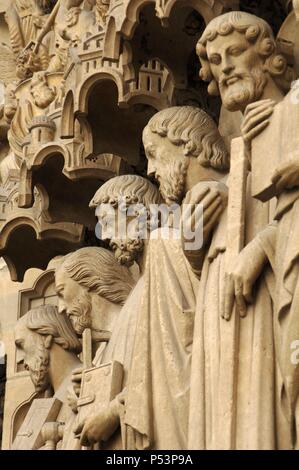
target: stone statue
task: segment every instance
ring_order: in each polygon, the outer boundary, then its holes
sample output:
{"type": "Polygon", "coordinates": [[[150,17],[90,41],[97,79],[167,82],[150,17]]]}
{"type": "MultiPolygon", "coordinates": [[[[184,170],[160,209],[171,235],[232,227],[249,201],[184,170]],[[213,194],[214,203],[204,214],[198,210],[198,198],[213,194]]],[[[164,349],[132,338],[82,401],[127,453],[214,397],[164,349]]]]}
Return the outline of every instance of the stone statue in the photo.
{"type": "Polygon", "coordinates": [[[52,305],[46,305],[29,310],[24,316],[19,319],[15,329],[15,342],[17,349],[17,358],[18,362],[23,361],[25,369],[30,372],[30,376],[35,388],[36,392],[44,392],[50,389],[54,395],[62,404],[57,419],[59,421],[65,423],[69,420],[73,421],[72,414],[68,404],[68,389],[71,385],[72,372],[82,364],[77,356],[81,351],[81,344],[74,331],[70,321],[65,315],[59,314],[56,307],[52,305]]]}
{"type": "Polygon", "coordinates": [[[96,193],[90,203],[90,207],[96,209],[96,215],[100,226],[104,232],[100,232],[100,238],[109,242],[109,247],[113,250],[115,257],[119,263],[129,267],[135,262],[137,263],[141,273],[144,269],[144,247],[147,242],[146,238],[141,238],[137,235],[145,228],[147,233],[147,226],[149,219],[151,205],[162,203],[162,199],[157,188],[151,182],[144,178],[137,175],[123,175],[111,179],[102,185],[96,193]],[[119,218],[121,213],[128,217],[127,221],[130,225],[125,233],[123,238],[117,238],[117,234],[110,233],[118,228],[119,218]],[[128,214],[127,208],[134,208],[134,215],[128,214]],[[107,205],[111,206],[112,210],[112,214],[110,216],[107,205]]]}
{"type": "Polygon", "coordinates": [[[14,0],[8,9],[5,16],[9,29],[11,46],[16,57],[17,67],[17,76],[22,79],[30,77],[33,71],[44,70],[47,68],[49,61],[49,35],[40,48],[38,57],[32,54],[27,48],[31,42],[35,41],[46,23],[47,18],[54,4],[53,0],[14,0]]]}
{"type": "MultiPolygon", "coordinates": [[[[4,88],[3,104],[0,111],[1,116],[0,125],[1,143],[3,146],[3,141],[5,141],[9,132],[9,127],[16,112],[17,108],[17,102],[15,94],[15,88],[16,84],[13,82],[6,84],[4,88]]],[[[16,157],[12,150],[8,149],[6,154],[0,163],[0,176],[2,184],[5,184],[7,181],[11,170],[18,170],[20,162],[16,157]]]]}
{"type": "Polygon", "coordinates": [[[14,52],[17,55],[25,48],[30,41],[34,41],[37,37],[38,33],[43,26],[45,21],[45,17],[51,10],[54,4],[53,0],[13,0],[6,13],[6,19],[9,28],[11,45],[14,52]]]}
{"type": "Polygon", "coordinates": [[[33,76],[31,80],[30,87],[30,93],[33,99],[33,102],[38,108],[43,109],[47,108],[56,97],[56,91],[55,87],[50,87],[45,72],[36,72],[33,76]]]}
{"type": "Polygon", "coordinates": [[[299,322],[297,318],[299,295],[298,213],[299,209],[299,42],[299,0],[210,0],[186,2],[159,0],[0,0],[0,259],[0,306],[1,338],[7,359],[5,391],[0,391],[0,441],[3,449],[84,450],[262,450],[299,449],[299,322]],[[73,218],[68,209],[71,201],[79,209],[73,218]]]}
{"type": "MultiPolygon", "coordinates": [[[[21,103],[13,97],[13,88],[8,90],[12,96],[8,105],[6,113],[9,112],[9,116],[7,115],[11,121],[10,127],[8,133],[8,139],[11,150],[15,155],[18,165],[22,160],[23,150],[24,146],[29,141],[33,148],[33,154],[39,149],[40,141],[36,147],[32,138],[28,139],[32,129],[42,121],[42,126],[46,127],[45,121],[51,129],[55,129],[55,124],[53,120],[47,116],[50,104],[53,102],[57,95],[57,91],[56,86],[51,86],[49,76],[45,71],[39,71],[34,73],[30,81],[26,84],[28,88],[25,99],[21,103]]],[[[53,130],[49,133],[53,136],[53,130]]]]}
{"type": "Polygon", "coordinates": [[[51,58],[47,71],[52,72],[56,72],[63,71],[66,65],[69,48],[76,46],[80,43],[85,34],[94,30],[96,24],[95,19],[95,13],[86,7],[84,0],[58,0],[59,6],[58,4],[57,12],[53,20],[54,42],[54,49],[50,52],[51,58]]]}
{"type": "Polygon", "coordinates": [[[58,314],[56,306],[49,305],[40,307],[31,310],[18,321],[15,330],[15,342],[18,353],[18,361],[24,360],[25,369],[29,371],[31,379],[37,392],[45,391],[50,385],[53,389],[55,395],[60,396],[61,392],[66,385],[62,383],[67,379],[70,380],[72,370],[80,365],[80,361],[76,356],[81,350],[81,345],[73,329],[69,320],[63,315],[58,314]]]}
{"type": "MultiPolygon", "coordinates": [[[[227,278],[225,262],[213,271],[220,258],[215,250],[211,251],[205,263],[201,280],[201,294],[199,298],[199,312],[207,312],[202,323],[202,314],[198,315],[195,327],[189,433],[189,447],[194,448],[226,448],[249,449],[261,448],[270,449],[275,448],[276,426],[273,407],[275,400],[275,362],[273,328],[273,272],[267,268],[259,279],[264,263],[268,235],[261,235],[268,221],[272,220],[268,205],[252,199],[249,185],[245,208],[245,246],[258,233],[255,249],[249,252],[247,246],[241,253],[247,254],[246,263],[237,260],[234,271],[227,278]],[[230,319],[234,298],[237,305],[236,315],[244,316],[235,337],[233,331],[234,322],[229,326],[225,326],[219,316],[230,319]],[[234,338],[239,342],[239,361],[221,351],[233,346],[232,342],[225,346],[227,338],[234,338]],[[257,279],[254,302],[251,287],[257,279]],[[225,438],[224,428],[231,429],[225,438]],[[217,284],[217,294],[212,287],[217,284]],[[253,302],[246,307],[245,301],[253,302]],[[203,402],[199,406],[198,396],[203,402]],[[232,371],[229,378],[228,370],[232,371]]],[[[246,154],[250,152],[251,140],[267,127],[275,104],[282,99],[291,76],[284,58],[278,52],[271,28],[265,21],[247,13],[232,12],[216,18],[209,23],[198,43],[197,50],[202,65],[201,77],[209,82],[209,92],[213,94],[220,93],[223,105],[230,111],[242,111],[244,115],[242,130],[246,154]]],[[[226,231],[224,219],[222,231],[226,231]]],[[[215,234],[210,247],[214,244],[215,234]]],[[[232,230],[229,224],[227,230],[232,230]]]]}
{"type": "MultiPolygon", "coordinates": [[[[269,192],[268,179],[273,184],[277,198],[277,204],[274,216],[276,222],[269,225],[254,238],[239,255],[236,267],[232,274],[232,286],[229,295],[234,295],[241,311],[246,309],[245,303],[252,301],[253,287],[257,279],[269,262],[275,276],[274,293],[274,316],[275,350],[279,369],[277,373],[277,442],[278,448],[293,448],[298,446],[298,423],[297,400],[299,385],[297,362],[291,362],[291,349],[297,339],[298,323],[295,312],[297,311],[297,286],[298,282],[297,251],[297,225],[299,173],[299,162],[297,156],[296,124],[299,120],[291,99],[293,91],[282,100],[273,88],[267,91],[269,96],[281,104],[275,106],[275,111],[268,109],[255,121],[255,110],[259,108],[259,103],[247,107],[244,121],[245,137],[250,147],[252,141],[251,161],[254,180],[258,179],[261,184],[265,181],[264,186],[269,192]],[[267,174],[260,164],[262,152],[260,147],[267,148],[271,139],[275,149],[272,158],[277,166],[273,172],[271,164],[266,166],[267,174]],[[295,127],[288,130],[288,137],[283,141],[281,140],[278,121],[285,123],[285,116],[289,116],[295,127]],[[246,128],[250,121],[252,130],[248,132],[246,128]],[[255,263],[250,262],[254,253],[255,263]],[[276,152],[278,156],[278,161],[274,161],[276,152]],[[273,141],[276,134],[279,141],[273,141]],[[257,141],[258,132],[262,132],[257,141]]],[[[272,199],[270,195],[265,200],[272,199]]]]}
{"type": "Polygon", "coordinates": [[[64,70],[67,60],[69,47],[77,46],[81,42],[83,35],[96,29],[96,13],[90,9],[88,2],[81,0],[59,0],[54,3],[52,0],[15,0],[6,15],[6,20],[9,26],[11,41],[17,60],[17,74],[19,78],[24,79],[29,78],[35,71],[46,70],[50,72],[60,72],[64,70]]]}
{"type": "MultiPolygon", "coordinates": [[[[115,259],[112,253],[103,248],[93,247],[79,249],[73,253],[66,256],[61,265],[56,270],[55,279],[59,303],[58,307],[60,312],[65,312],[70,319],[77,334],[81,336],[86,329],[91,329],[92,349],[92,356],[102,351],[102,347],[113,338],[114,329],[120,327],[122,307],[135,283],[129,270],[125,266],[121,266],[115,259]]],[[[105,419],[101,429],[105,436],[107,432],[109,437],[119,425],[121,404],[121,397],[116,397],[105,411],[105,419]]],[[[73,373],[74,392],[79,396],[82,371],[82,367],[73,373]]],[[[75,422],[73,427],[79,437],[83,423],[75,422]]],[[[70,396],[70,404],[73,410],[77,411],[74,397],[70,396]]],[[[115,358],[107,357],[104,362],[99,363],[106,363],[115,358]]],[[[93,363],[97,365],[98,360],[96,355],[93,363]]],[[[85,444],[83,437],[80,443],[85,444]]],[[[121,346],[114,343],[114,347],[121,346]]],[[[91,442],[98,442],[95,440],[90,439],[91,442]]]]}
{"type": "MultiPolygon", "coordinates": [[[[193,337],[193,328],[198,281],[185,258],[179,237],[174,235],[180,235],[179,227],[168,230],[168,236],[164,238],[166,227],[162,226],[161,230],[153,231],[149,241],[146,268],[144,276],[144,289],[137,326],[132,365],[129,377],[125,421],[135,432],[135,448],[174,449],[182,449],[187,448],[188,415],[190,383],[191,356],[193,337]]],[[[202,185],[202,197],[205,215],[209,218],[210,232],[213,230],[226,203],[225,185],[221,182],[228,167],[228,155],[217,128],[212,119],[200,109],[187,106],[169,108],[159,112],[152,117],[143,132],[143,141],[148,163],[148,174],[154,176],[159,183],[161,193],[170,208],[174,203],[178,204],[198,185],[202,185]]],[[[207,240],[211,233],[206,233],[207,240]]]]}
{"type": "Polygon", "coordinates": [[[86,247],[66,256],[61,264],[56,270],[55,276],[56,288],[59,300],[58,308],[60,313],[65,312],[70,319],[77,334],[81,335],[86,328],[91,328],[93,341],[97,347],[98,342],[106,341],[110,339],[112,329],[121,309],[134,285],[134,279],[127,268],[118,264],[112,253],[103,248],[95,247],[86,247]]]}
{"type": "Polygon", "coordinates": [[[107,13],[109,9],[110,4],[110,0],[96,0],[96,17],[97,23],[103,27],[104,27],[106,23],[106,19],[107,13]]]}
{"type": "Polygon", "coordinates": [[[96,209],[97,218],[102,229],[100,233],[104,240],[108,240],[110,245],[114,252],[116,260],[122,265],[131,267],[135,261],[139,268],[139,279],[118,315],[117,321],[114,325],[108,345],[101,355],[94,360],[95,365],[104,364],[111,361],[118,361],[123,367],[123,392],[110,408],[110,415],[102,411],[97,415],[91,417],[78,425],[77,432],[81,432],[81,444],[88,445],[99,442],[108,441],[105,448],[122,449],[129,448],[132,437],[131,429],[125,429],[123,417],[121,419],[122,434],[121,439],[119,430],[116,436],[111,436],[119,428],[120,420],[118,409],[120,402],[126,403],[126,390],[131,363],[137,322],[141,307],[140,300],[145,287],[143,277],[147,253],[148,239],[150,228],[150,207],[161,203],[161,197],[157,188],[149,181],[137,175],[123,175],[109,180],[101,186],[91,201],[90,206],[96,209]],[[113,234],[121,217],[120,212],[124,213],[125,221],[131,229],[124,233],[121,239],[117,233],[113,234]],[[108,212],[108,204],[112,210],[108,212]],[[142,233],[145,235],[140,239],[142,233]]]}

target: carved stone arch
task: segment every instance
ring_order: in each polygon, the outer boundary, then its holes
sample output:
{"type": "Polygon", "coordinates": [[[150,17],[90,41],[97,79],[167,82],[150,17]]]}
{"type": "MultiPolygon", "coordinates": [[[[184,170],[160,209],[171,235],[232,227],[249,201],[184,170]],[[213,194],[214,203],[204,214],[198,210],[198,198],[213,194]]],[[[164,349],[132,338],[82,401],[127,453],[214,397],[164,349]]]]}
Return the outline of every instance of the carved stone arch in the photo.
{"type": "Polygon", "coordinates": [[[37,223],[32,216],[20,215],[6,222],[1,229],[0,248],[0,252],[6,247],[11,234],[19,228],[23,226],[27,226],[31,227],[34,231],[37,237],[39,237],[39,232],[38,228],[37,223]]]}
{"type": "Polygon", "coordinates": [[[18,281],[22,280],[26,270],[29,266],[25,267],[21,260],[13,255],[13,251],[8,249],[9,244],[11,239],[16,232],[22,230],[23,227],[27,227],[29,231],[33,232],[35,237],[38,238],[38,228],[36,223],[33,218],[20,216],[13,219],[9,221],[1,228],[0,245],[0,253],[7,265],[10,275],[12,281],[18,281]]]}
{"type": "Polygon", "coordinates": [[[44,303],[57,305],[57,296],[54,289],[55,285],[55,269],[48,269],[39,275],[36,279],[32,287],[25,289],[19,291],[19,299],[18,318],[20,318],[24,315],[32,308],[39,305],[41,300],[48,299],[50,298],[50,300],[44,301],[44,303]]]}
{"type": "MultiPolygon", "coordinates": [[[[131,39],[135,29],[140,20],[139,16],[142,9],[147,5],[152,3],[155,4],[155,9],[157,17],[161,20],[163,25],[166,26],[174,6],[178,5],[182,7],[188,6],[195,9],[204,19],[206,24],[216,16],[221,14],[227,7],[235,7],[238,2],[233,0],[225,2],[221,0],[126,0],[112,0],[110,8],[110,18],[111,24],[107,38],[105,50],[105,54],[111,53],[108,44],[108,39],[110,44],[116,45],[116,37],[120,32],[126,39],[131,39]]],[[[110,57],[117,57],[117,48],[113,47],[114,55],[106,55],[110,57]]]]}
{"type": "Polygon", "coordinates": [[[45,164],[50,158],[58,154],[62,156],[64,162],[64,166],[71,166],[70,155],[67,149],[63,144],[55,143],[48,143],[43,146],[29,161],[23,160],[20,170],[19,197],[19,207],[24,208],[28,208],[33,206],[34,200],[33,193],[34,189],[33,176],[34,171],[45,164]]]}
{"type": "Polygon", "coordinates": [[[120,34],[116,29],[116,24],[115,17],[111,16],[108,21],[105,37],[104,42],[104,49],[103,54],[104,58],[118,59],[119,58],[120,48],[120,34]]]}
{"type": "Polygon", "coordinates": [[[70,138],[74,136],[74,98],[73,91],[69,90],[65,98],[62,109],[61,124],[61,138],[70,138]]]}
{"type": "Polygon", "coordinates": [[[16,216],[2,227],[0,239],[0,254],[4,259],[7,265],[10,274],[11,280],[20,282],[23,280],[25,272],[30,268],[46,269],[49,262],[53,257],[60,255],[64,255],[82,246],[84,237],[84,227],[79,224],[68,222],[58,222],[52,224],[43,220],[42,214],[35,220],[36,213],[30,216],[22,215],[16,216]],[[26,249],[22,248],[26,245],[26,249]]]}
{"type": "Polygon", "coordinates": [[[216,16],[222,13],[224,7],[223,3],[218,0],[156,0],[156,11],[157,15],[161,20],[163,25],[167,25],[169,17],[170,17],[173,7],[177,5],[181,8],[187,6],[191,7],[199,13],[203,18],[206,24],[207,24],[216,16]]]}
{"type": "Polygon", "coordinates": [[[46,188],[39,182],[35,182],[32,192],[33,202],[32,207],[24,208],[20,208],[14,199],[16,194],[15,188],[8,194],[4,202],[6,210],[3,218],[0,223],[0,254],[6,262],[12,280],[17,281],[22,281],[26,270],[32,267],[45,269],[52,258],[60,254],[66,254],[71,250],[82,246],[84,231],[84,227],[73,220],[71,221],[58,219],[53,219],[53,211],[52,202],[46,188]],[[10,206],[11,200],[15,202],[10,206]],[[25,245],[29,249],[24,249],[25,245]]]}
{"type": "Polygon", "coordinates": [[[152,3],[156,4],[156,0],[128,0],[124,20],[121,26],[121,32],[126,38],[131,39],[133,34],[134,34],[134,30],[139,22],[140,13],[143,8],[147,5],[152,3]]]}
{"type": "Polygon", "coordinates": [[[93,150],[93,146],[92,133],[91,128],[86,115],[83,113],[76,113],[75,117],[74,126],[74,136],[77,138],[81,138],[84,143],[84,154],[88,156],[92,154],[93,150]]]}
{"type": "Polygon", "coordinates": [[[6,195],[5,204],[5,214],[7,218],[7,213],[8,213],[13,210],[14,210],[15,207],[18,207],[18,200],[19,196],[18,187],[17,185],[14,185],[13,189],[6,195]]]}
{"type": "MultiPolygon", "coordinates": [[[[118,89],[116,83],[110,79],[104,80],[98,80],[92,89],[85,106],[88,111],[87,119],[91,127],[93,140],[93,155],[98,156],[105,154],[111,154],[119,156],[128,164],[133,167],[138,164],[140,158],[141,140],[142,131],[148,121],[157,110],[153,104],[153,100],[149,101],[147,96],[145,101],[139,100],[135,103],[129,106],[126,100],[130,97],[126,94],[123,99],[123,103],[119,103],[119,98],[118,89]]],[[[127,87],[129,92],[132,82],[127,87]]]]}
{"type": "Polygon", "coordinates": [[[130,95],[130,97],[127,101],[130,106],[133,105],[147,105],[151,107],[157,109],[155,110],[159,111],[171,105],[165,100],[161,100],[161,98],[149,94],[143,93],[139,93],[135,95],[130,95]]]}
{"type": "MultiPolygon", "coordinates": [[[[215,16],[214,12],[205,0],[198,2],[183,0],[179,2],[173,2],[169,11],[169,23],[164,28],[157,16],[154,2],[144,3],[140,15],[141,20],[136,26],[130,42],[132,50],[132,65],[135,70],[135,75],[140,68],[140,64],[146,64],[153,59],[157,59],[167,67],[173,76],[174,90],[170,99],[168,98],[168,105],[184,105],[189,104],[201,107],[213,116],[217,121],[220,107],[220,98],[212,98],[208,95],[207,86],[199,77],[200,64],[195,51],[198,39],[206,27],[206,22],[215,16]],[[209,15],[203,9],[210,8],[209,15]],[[174,47],[174,38],[177,45],[174,47]],[[205,15],[200,14],[199,11],[205,15]]],[[[212,2],[215,8],[219,2],[212,2]]],[[[130,83],[130,94],[133,85],[130,83]]],[[[127,100],[132,97],[126,96],[127,100]]]]}
{"type": "Polygon", "coordinates": [[[48,159],[54,155],[58,154],[62,156],[66,165],[70,164],[70,154],[66,146],[62,144],[56,143],[50,143],[43,146],[34,156],[31,161],[29,169],[37,168],[44,165],[48,159]]]}
{"type": "MultiPolygon", "coordinates": [[[[57,142],[47,144],[40,149],[21,171],[22,175],[20,183],[20,203],[22,208],[29,208],[33,206],[34,200],[33,195],[34,187],[41,185],[49,198],[49,206],[43,214],[43,223],[41,227],[42,241],[55,238],[57,245],[71,244],[77,246],[83,241],[85,230],[93,236],[96,220],[94,213],[89,207],[89,203],[100,183],[110,177],[117,176],[115,171],[122,171],[122,166],[115,168],[112,161],[110,166],[97,157],[101,152],[93,153],[92,131],[85,114],[77,112],[75,116],[75,134],[73,139],[64,139],[64,144],[57,142]]],[[[65,251],[66,247],[61,251],[65,251]]]]}
{"type": "Polygon", "coordinates": [[[39,394],[38,395],[35,391],[34,393],[30,395],[27,399],[21,402],[15,410],[12,417],[11,422],[10,443],[10,449],[11,447],[13,442],[25,418],[34,399],[38,398],[39,394]]]}
{"type": "Polygon", "coordinates": [[[93,88],[101,81],[106,80],[114,82],[117,88],[118,92],[118,102],[121,103],[124,101],[124,86],[123,79],[121,75],[118,71],[112,69],[106,68],[102,68],[102,71],[95,74],[85,80],[79,88],[78,93],[78,111],[84,114],[88,114],[88,103],[90,94],[93,88]]]}

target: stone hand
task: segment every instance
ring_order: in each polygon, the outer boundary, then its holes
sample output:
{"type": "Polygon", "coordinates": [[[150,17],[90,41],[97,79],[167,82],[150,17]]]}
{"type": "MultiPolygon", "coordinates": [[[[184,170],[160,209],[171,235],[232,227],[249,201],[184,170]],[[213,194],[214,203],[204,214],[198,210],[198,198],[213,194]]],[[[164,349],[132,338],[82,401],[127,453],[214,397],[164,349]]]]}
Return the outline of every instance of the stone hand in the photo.
{"type": "Polygon", "coordinates": [[[67,390],[67,402],[72,411],[76,414],[78,412],[77,405],[78,398],[73,387],[71,385],[67,390]]]}
{"type": "Polygon", "coordinates": [[[93,416],[87,418],[78,425],[74,430],[75,435],[81,434],[80,440],[80,444],[84,446],[89,446],[102,441],[106,441],[109,439],[119,426],[120,420],[116,405],[112,401],[110,406],[103,410],[101,410],[93,416]]]}
{"type": "Polygon", "coordinates": [[[247,149],[251,149],[251,141],[256,137],[268,126],[270,122],[270,118],[274,110],[275,102],[269,99],[265,99],[254,103],[249,104],[246,109],[244,115],[244,119],[241,126],[241,131],[245,146],[247,149]]]}
{"type": "Polygon", "coordinates": [[[271,180],[275,185],[278,191],[281,191],[285,189],[290,189],[294,187],[299,186],[299,155],[297,157],[282,163],[277,168],[272,176],[271,180]]]}
{"type": "Polygon", "coordinates": [[[186,205],[191,205],[191,211],[185,216],[183,216],[181,229],[182,239],[185,242],[190,242],[190,240],[185,240],[184,231],[184,224],[194,232],[197,228],[199,221],[203,223],[203,244],[206,243],[212,230],[218,222],[219,218],[227,203],[227,188],[223,183],[219,183],[214,181],[208,182],[200,182],[190,190],[187,194],[183,204],[186,205]],[[203,222],[200,218],[202,208],[203,222]]]}
{"type": "Polygon", "coordinates": [[[74,393],[75,393],[78,398],[80,394],[81,383],[82,381],[82,373],[84,369],[83,367],[80,367],[73,370],[71,379],[73,386],[74,393]]]}
{"type": "Polygon", "coordinates": [[[231,317],[234,305],[236,302],[237,309],[241,317],[245,317],[247,313],[247,303],[251,303],[253,300],[253,287],[263,268],[267,261],[266,255],[257,242],[253,240],[239,254],[236,261],[235,268],[225,276],[225,286],[224,309],[222,316],[225,320],[229,320],[231,317]]]}

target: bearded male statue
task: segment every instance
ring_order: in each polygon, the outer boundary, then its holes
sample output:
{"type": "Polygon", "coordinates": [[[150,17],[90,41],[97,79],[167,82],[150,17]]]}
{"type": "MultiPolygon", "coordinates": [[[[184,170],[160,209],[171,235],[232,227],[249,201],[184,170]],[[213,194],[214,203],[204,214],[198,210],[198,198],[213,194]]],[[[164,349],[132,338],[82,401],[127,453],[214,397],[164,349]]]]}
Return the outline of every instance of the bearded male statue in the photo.
{"type": "MultiPolygon", "coordinates": [[[[255,110],[262,109],[263,102],[250,105],[245,111],[245,138],[249,148],[252,140],[252,169],[256,178],[265,181],[266,189],[270,180],[274,190],[265,200],[277,195],[277,204],[272,200],[272,207],[276,207],[273,215],[275,221],[258,234],[239,255],[236,266],[231,275],[231,285],[228,290],[228,300],[235,298],[242,312],[246,311],[246,302],[252,301],[253,287],[257,285],[259,276],[271,267],[275,277],[275,282],[272,287],[274,306],[274,313],[273,317],[276,359],[278,364],[276,380],[277,393],[276,406],[276,433],[277,447],[283,449],[298,448],[299,422],[298,405],[299,376],[297,363],[291,360],[290,351],[298,337],[299,325],[297,318],[298,302],[297,298],[298,282],[298,256],[297,239],[298,235],[299,165],[297,154],[298,143],[296,139],[298,118],[292,98],[293,90],[284,98],[276,93],[273,86],[268,91],[275,100],[274,112],[269,109],[261,114],[255,110]],[[264,152],[258,149],[268,148],[270,140],[274,150],[272,157],[275,163],[267,165],[268,175],[260,166],[264,158],[264,152]],[[255,262],[248,264],[254,254],[255,262]],[[262,131],[257,142],[257,134],[262,131]],[[246,129],[250,124],[252,131],[246,129]],[[286,129],[281,129],[284,124],[286,129]]],[[[297,16],[298,10],[298,2],[292,2],[297,16]]],[[[270,206],[268,201],[263,204],[264,209],[270,206]]],[[[280,61],[286,71],[285,63],[282,57],[280,61]]],[[[232,307],[228,305],[228,316],[232,307]]]]}
{"type": "MultiPolygon", "coordinates": [[[[60,266],[56,267],[55,279],[56,289],[58,296],[58,308],[60,313],[65,313],[69,317],[78,336],[82,336],[85,329],[90,328],[92,340],[92,355],[94,359],[94,365],[106,363],[116,358],[108,358],[103,362],[98,357],[109,344],[113,336],[114,329],[119,327],[122,308],[135,284],[134,280],[128,268],[119,264],[112,253],[104,248],[96,247],[86,247],[68,255],[64,258],[60,266]]],[[[105,411],[104,434],[111,430],[111,434],[118,428],[120,421],[121,397],[116,397],[105,411]]],[[[74,372],[73,381],[75,385],[75,394],[79,392],[81,380],[82,367],[74,372]]],[[[77,429],[75,426],[76,435],[80,435],[81,423],[76,423],[77,429]]],[[[75,400],[71,407],[76,408],[75,400]]],[[[126,365],[122,364],[126,374],[126,365]]],[[[82,439],[81,444],[85,445],[82,439]]]]}
{"type": "Polygon", "coordinates": [[[65,387],[64,380],[70,380],[72,370],[81,363],[77,356],[81,350],[81,344],[77,337],[69,319],[64,315],[58,314],[57,307],[50,305],[46,305],[28,311],[24,316],[19,319],[15,328],[15,342],[17,349],[17,358],[18,362],[23,361],[25,369],[29,371],[31,379],[37,392],[44,392],[50,385],[59,398],[65,387]],[[56,366],[61,362],[59,367],[56,366]]]}
{"type": "MultiPolygon", "coordinates": [[[[273,272],[269,267],[263,271],[265,252],[268,248],[268,235],[274,228],[266,225],[273,217],[268,204],[262,204],[251,197],[250,173],[247,178],[247,194],[245,208],[245,246],[258,234],[258,242],[255,247],[254,256],[247,257],[246,270],[241,269],[240,260],[236,261],[235,272],[226,277],[226,263],[219,267],[217,279],[213,276],[213,266],[218,258],[206,259],[203,271],[199,301],[200,314],[196,317],[192,365],[189,432],[189,447],[193,449],[204,448],[237,449],[274,449],[276,445],[277,429],[275,404],[276,398],[275,388],[277,367],[275,359],[273,327],[273,272]],[[232,303],[236,298],[237,308],[234,313],[242,316],[235,339],[239,348],[238,357],[233,359],[228,349],[234,347],[233,340],[227,344],[227,338],[233,338],[234,321],[225,326],[221,317],[229,319],[232,311],[232,303]],[[246,301],[253,301],[251,287],[257,280],[254,301],[246,307],[246,301]],[[218,300],[215,304],[212,285],[217,282],[218,300]]],[[[211,94],[220,94],[223,105],[228,111],[241,111],[244,115],[242,130],[246,154],[250,154],[251,141],[269,125],[269,119],[277,102],[281,101],[290,84],[292,76],[284,58],[278,51],[271,28],[265,21],[252,15],[237,11],[217,17],[209,23],[198,43],[197,50],[202,66],[200,76],[210,82],[208,89],[211,94]]]]}
{"type": "Polygon", "coordinates": [[[93,344],[95,353],[99,343],[109,341],[114,324],[122,307],[135,283],[130,271],[124,266],[119,265],[111,252],[103,248],[95,247],[85,247],[65,256],[61,264],[56,268],[55,281],[58,298],[58,309],[60,313],[65,313],[70,319],[76,332],[80,337],[86,328],[91,328],[93,344]]]}
{"type": "MultiPolygon", "coordinates": [[[[144,280],[144,286],[134,345],[132,365],[129,373],[125,421],[135,432],[135,449],[186,449],[187,445],[190,380],[194,317],[196,309],[196,296],[199,288],[198,280],[186,260],[181,243],[179,226],[174,223],[172,227],[163,224],[161,228],[152,232],[149,242],[144,280]]],[[[223,182],[228,165],[228,155],[223,141],[213,120],[202,110],[189,106],[168,108],[155,114],[143,131],[143,142],[148,162],[148,174],[155,177],[160,186],[160,192],[168,204],[169,220],[174,206],[178,211],[184,198],[190,197],[190,205],[192,191],[201,192],[204,217],[207,223],[204,235],[204,243],[206,247],[213,231],[226,204],[226,188],[223,182]]]]}
{"type": "MultiPolygon", "coordinates": [[[[109,342],[103,353],[93,361],[97,366],[114,360],[122,364],[124,369],[122,400],[125,406],[126,398],[126,393],[132,358],[132,352],[141,305],[140,300],[145,288],[144,281],[144,273],[146,261],[149,234],[151,227],[150,222],[151,208],[160,204],[162,200],[157,187],[143,177],[136,175],[124,175],[110,179],[100,187],[89,205],[94,208],[99,222],[99,231],[98,236],[107,241],[114,253],[115,259],[121,266],[131,267],[135,262],[139,269],[138,280],[118,315],[118,319],[114,326],[109,342]],[[123,233],[119,232],[122,217],[127,227],[123,233]]],[[[131,428],[126,428],[120,440],[119,419],[115,421],[115,426],[104,411],[99,412],[78,425],[77,432],[81,432],[81,444],[90,445],[97,442],[106,448],[130,449],[130,443],[134,437],[131,428]],[[104,439],[107,443],[103,444],[104,439]]]]}
{"type": "Polygon", "coordinates": [[[17,55],[22,51],[30,41],[34,41],[36,39],[37,35],[44,23],[44,16],[49,14],[55,3],[55,0],[12,0],[6,13],[5,18],[8,24],[13,52],[17,55]]]}
{"type": "Polygon", "coordinates": [[[25,369],[29,371],[31,379],[34,385],[36,392],[43,392],[50,390],[54,397],[63,402],[56,420],[66,423],[70,420],[72,421],[72,413],[68,404],[68,389],[71,385],[72,372],[82,364],[77,356],[81,351],[81,344],[75,332],[69,319],[64,315],[59,314],[56,307],[52,305],[46,305],[29,310],[24,316],[19,319],[15,328],[15,343],[17,350],[17,362],[23,361],[25,369]]]}

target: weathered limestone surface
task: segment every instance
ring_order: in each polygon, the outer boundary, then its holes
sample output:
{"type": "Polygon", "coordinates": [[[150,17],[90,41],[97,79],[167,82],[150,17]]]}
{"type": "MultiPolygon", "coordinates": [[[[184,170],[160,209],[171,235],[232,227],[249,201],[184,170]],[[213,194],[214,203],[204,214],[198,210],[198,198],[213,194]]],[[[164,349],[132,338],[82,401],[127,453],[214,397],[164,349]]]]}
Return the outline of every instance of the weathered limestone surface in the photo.
{"type": "Polygon", "coordinates": [[[298,247],[299,153],[298,140],[299,110],[299,2],[295,0],[185,0],[0,0],[0,440],[2,449],[89,450],[238,449],[299,449],[299,252],[298,247]]]}

